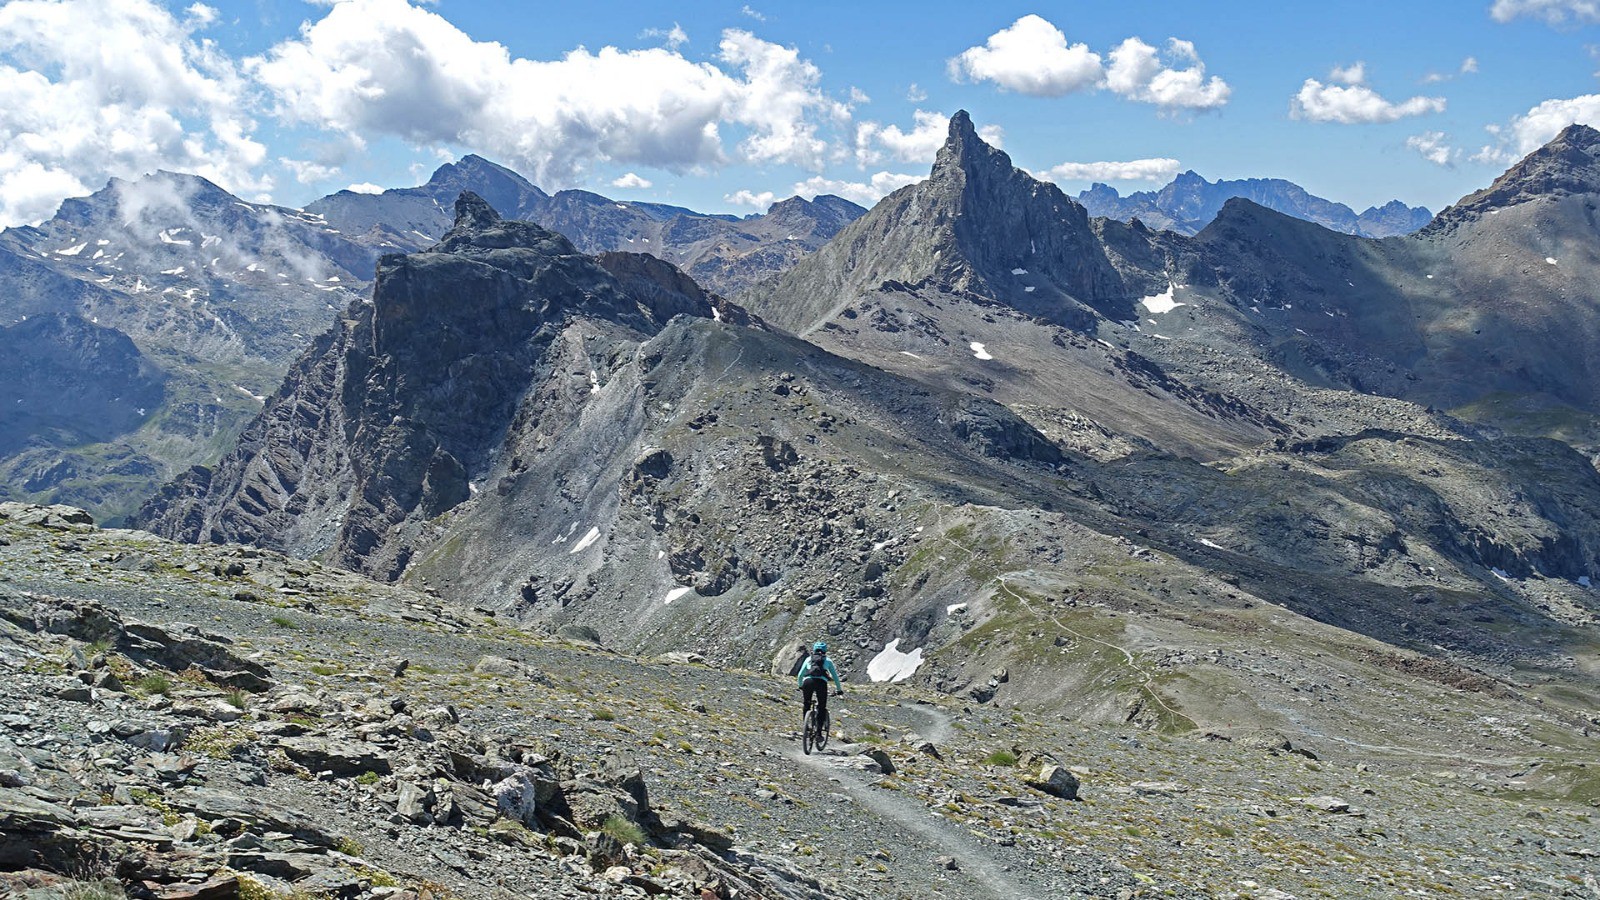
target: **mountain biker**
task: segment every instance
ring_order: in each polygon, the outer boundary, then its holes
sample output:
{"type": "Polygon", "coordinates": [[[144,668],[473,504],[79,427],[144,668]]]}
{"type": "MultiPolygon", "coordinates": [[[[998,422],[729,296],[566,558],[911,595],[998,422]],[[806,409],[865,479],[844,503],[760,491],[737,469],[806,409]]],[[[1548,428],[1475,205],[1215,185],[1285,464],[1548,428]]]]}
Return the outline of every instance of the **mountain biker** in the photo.
{"type": "Polygon", "coordinates": [[[818,717],[825,731],[828,721],[827,703],[828,695],[828,681],[831,676],[838,693],[842,697],[844,691],[833,662],[827,655],[827,644],[820,640],[813,645],[811,653],[804,659],[798,672],[798,682],[803,698],[803,715],[810,710],[814,696],[818,707],[818,717]]]}

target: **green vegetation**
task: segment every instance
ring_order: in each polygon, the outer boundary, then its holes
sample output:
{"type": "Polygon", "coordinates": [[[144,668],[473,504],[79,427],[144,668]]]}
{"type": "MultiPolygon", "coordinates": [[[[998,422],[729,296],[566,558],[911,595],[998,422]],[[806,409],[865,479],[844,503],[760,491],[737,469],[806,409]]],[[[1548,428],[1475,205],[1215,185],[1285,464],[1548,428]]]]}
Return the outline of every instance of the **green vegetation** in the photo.
{"type": "Polygon", "coordinates": [[[315,664],[310,667],[310,671],[317,675],[326,677],[339,674],[341,670],[335,666],[324,664],[315,664]]]}
{"type": "Polygon", "coordinates": [[[601,831],[613,837],[623,844],[645,845],[647,841],[644,831],[636,824],[616,814],[612,814],[605,819],[601,827],[601,831]]]}
{"type": "Polygon", "coordinates": [[[165,695],[172,690],[172,682],[164,675],[152,672],[141,676],[129,686],[136,693],[144,696],[165,695]]]}
{"type": "Polygon", "coordinates": [[[986,765],[1001,767],[1009,767],[1014,766],[1018,763],[1019,759],[1018,755],[1014,752],[1002,749],[994,751],[984,758],[982,762],[986,765]]]}
{"type": "Polygon", "coordinates": [[[269,621],[275,626],[286,629],[296,629],[298,626],[294,620],[286,616],[279,614],[271,617],[269,621]]]}

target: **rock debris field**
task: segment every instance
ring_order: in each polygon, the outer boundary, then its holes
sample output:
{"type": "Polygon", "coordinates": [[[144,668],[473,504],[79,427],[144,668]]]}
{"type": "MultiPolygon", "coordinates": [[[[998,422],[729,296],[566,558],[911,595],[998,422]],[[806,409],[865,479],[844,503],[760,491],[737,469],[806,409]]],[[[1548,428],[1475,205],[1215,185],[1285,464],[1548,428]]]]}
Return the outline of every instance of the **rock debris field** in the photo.
{"type": "Polygon", "coordinates": [[[825,753],[803,756],[796,739],[797,694],[789,677],[709,667],[690,648],[661,659],[627,658],[573,634],[538,635],[411,590],[252,548],[176,545],[140,532],[101,530],[75,509],[0,504],[0,897],[143,897],[194,900],[336,897],[348,900],[537,897],[844,898],[1103,897],[1600,897],[1600,831],[1584,795],[1546,803],[1507,795],[1465,760],[1366,755],[1351,746],[1299,746],[1272,732],[1227,736],[1087,726],[894,686],[855,683],[832,707],[836,733],[825,753]]]}

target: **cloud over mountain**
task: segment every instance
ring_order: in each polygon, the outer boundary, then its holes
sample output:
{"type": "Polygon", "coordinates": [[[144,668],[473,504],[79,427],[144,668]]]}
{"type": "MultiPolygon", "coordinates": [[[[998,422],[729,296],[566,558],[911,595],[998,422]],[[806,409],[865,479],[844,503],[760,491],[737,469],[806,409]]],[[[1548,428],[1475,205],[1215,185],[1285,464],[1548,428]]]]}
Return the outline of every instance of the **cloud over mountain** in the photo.
{"type": "Polygon", "coordinates": [[[674,49],[577,48],[554,60],[519,59],[500,43],[475,40],[438,14],[402,0],[347,0],[246,66],[275,96],[279,113],[289,120],[356,137],[391,136],[418,144],[468,146],[502,159],[554,187],[574,183],[594,162],[603,160],[653,166],[679,172],[726,162],[729,152],[721,128],[734,124],[747,132],[735,150],[744,160],[820,168],[826,144],[818,135],[818,125],[848,113],[819,90],[820,71],[796,51],[734,28],[723,31],[716,64],[689,61],[674,49]]]}
{"type": "Polygon", "coordinates": [[[162,166],[197,173],[245,194],[269,190],[273,183],[256,171],[268,154],[253,135],[255,124],[243,111],[246,87],[234,62],[196,34],[215,19],[216,11],[198,2],[180,19],[151,0],[15,0],[0,7],[0,92],[6,97],[0,115],[0,226],[34,222],[50,216],[63,196],[87,193],[111,176],[134,177],[162,166]]]}
{"type": "Polygon", "coordinates": [[[982,46],[971,47],[949,61],[950,76],[956,81],[992,81],[1003,89],[1030,95],[1052,97],[1080,91],[1106,89],[1129,100],[1157,105],[1165,109],[1213,109],[1226,105],[1232,89],[1218,76],[1208,78],[1193,42],[1170,37],[1163,52],[1135,36],[1126,39],[1108,53],[1109,65],[1084,43],[1070,44],[1061,29],[1039,15],[1028,15],[990,36],[982,46]]]}

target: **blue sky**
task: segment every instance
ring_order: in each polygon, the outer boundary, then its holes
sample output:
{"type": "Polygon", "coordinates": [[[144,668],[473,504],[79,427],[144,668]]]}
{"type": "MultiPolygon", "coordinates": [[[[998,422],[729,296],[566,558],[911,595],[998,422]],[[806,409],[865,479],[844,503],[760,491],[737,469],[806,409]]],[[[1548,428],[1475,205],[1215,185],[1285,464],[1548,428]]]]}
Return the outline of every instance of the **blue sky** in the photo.
{"type": "Polygon", "coordinates": [[[350,185],[367,190],[420,183],[440,163],[473,151],[519,170],[547,189],[582,186],[617,197],[660,200],[710,211],[752,212],[794,193],[837,192],[863,203],[925,175],[949,114],[961,107],[1024,168],[1074,193],[1101,179],[1126,192],[1159,187],[1185,168],[1218,178],[1283,177],[1357,209],[1396,198],[1436,210],[1479,187],[1572,120],[1600,124],[1600,4],[1593,0],[1467,0],[1463,2],[995,3],[702,2],[676,5],[618,0],[566,3],[244,0],[7,0],[0,13],[0,225],[47,218],[61,199],[158,168],[201,173],[246,198],[296,205],[350,185]]]}

